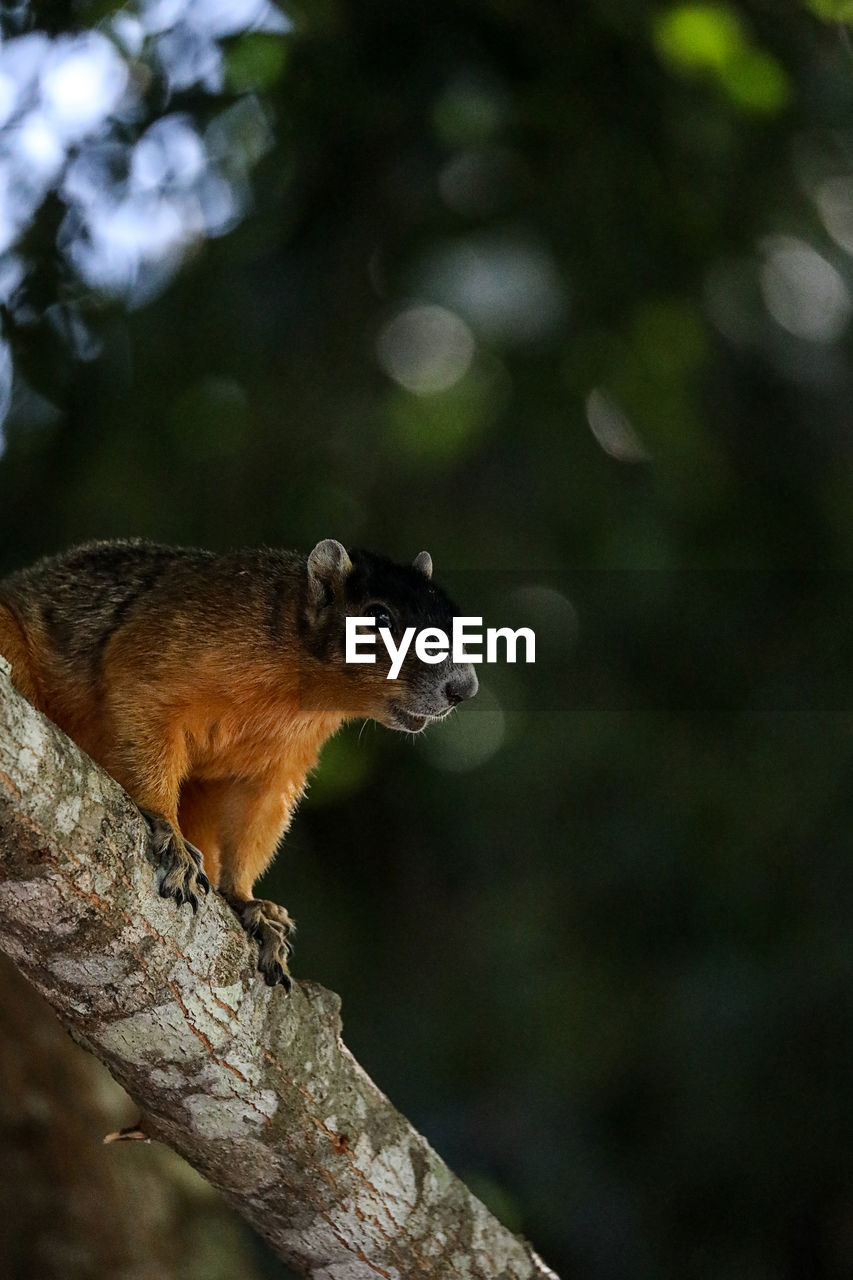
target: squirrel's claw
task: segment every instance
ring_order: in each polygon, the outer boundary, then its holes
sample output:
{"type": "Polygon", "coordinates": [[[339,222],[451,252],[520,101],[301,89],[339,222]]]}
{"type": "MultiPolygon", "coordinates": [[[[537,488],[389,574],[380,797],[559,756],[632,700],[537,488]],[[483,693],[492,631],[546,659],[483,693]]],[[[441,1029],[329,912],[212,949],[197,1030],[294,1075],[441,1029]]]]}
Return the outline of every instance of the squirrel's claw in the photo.
{"type": "Polygon", "coordinates": [[[195,846],[185,839],[184,843],[187,851],[192,859],[196,869],[195,887],[206,895],[210,890],[210,882],[203,869],[203,853],[195,846]]]}
{"type": "Polygon", "coordinates": [[[155,854],[162,868],[163,873],[158,886],[160,897],[173,899],[179,906],[189,902],[195,915],[199,905],[199,894],[210,892],[210,882],[203,870],[203,855],[196,847],[186,842],[169,822],[158,815],[141,810],[151,830],[155,854]]]}
{"type": "Polygon", "coordinates": [[[286,994],[289,994],[292,989],[292,980],[288,972],[278,961],[272,963],[266,968],[259,964],[259,967],[265,981],[268,986],[282,985],[286,994]]]}
{"type": "Polygon", "coordinates": [[[247,933],[258,943],[259,951],[258,967],[268,986],[281,985],[288,994],[292,988],[292,981],[288,971],[287,961],[290,950],[287,936],[294,931],[295,926],[285,908],[269,901],[252,899],[242,900],[228,895],[227,900],[235,911],[247,933]]]}

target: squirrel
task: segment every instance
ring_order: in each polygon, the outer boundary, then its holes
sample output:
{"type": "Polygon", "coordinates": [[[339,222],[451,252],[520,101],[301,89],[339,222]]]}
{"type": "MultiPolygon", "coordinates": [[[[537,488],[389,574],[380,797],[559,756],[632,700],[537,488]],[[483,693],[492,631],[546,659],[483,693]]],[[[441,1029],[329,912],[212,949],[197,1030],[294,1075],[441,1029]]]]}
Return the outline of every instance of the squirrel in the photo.
{"type": "Polygon", "coordinates": [[[223,554],[134,540],[92,542],[39,562],[0,581],[0,653],[10,662],[13,685],[122,785],[148,821],[160,873],[159,893],[197,911],[199,894],[218,887],[259,947],[259,968],[268,984],[291,988],[287,963],[293,922],[283,906],[253,897],[253,884],[272,861],[324,743],[349,718],[371,718],[393,729],[416,733],[477,692],[475,668],[446,659],[428,666],[410,649],[395,680],[378,644],[375,664],[345,662],[345,618],[370,616],[399,639],[407,626],[451,628],[455,607],[432,581],[432,557],[422,551],[409,566],[326,538],[307,554],[262,548],[223,554]]]}

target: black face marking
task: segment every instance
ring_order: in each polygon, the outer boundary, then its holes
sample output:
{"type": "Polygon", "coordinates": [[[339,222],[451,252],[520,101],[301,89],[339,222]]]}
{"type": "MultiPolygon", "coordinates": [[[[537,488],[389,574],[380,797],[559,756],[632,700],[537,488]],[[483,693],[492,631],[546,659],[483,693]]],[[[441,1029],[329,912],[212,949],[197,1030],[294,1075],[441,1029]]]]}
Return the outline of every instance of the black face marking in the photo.
{"type": "Polygon", "coordinates": [[[358,665],[345,665],[344,615],[366,616],[380,606],[387,610],[392,620],[391,633],[398,639],[408,627],[438,626],[450,633],[455,607],[442,590],[412,565],[400,565],[382,555],[360,549],[349,550],[352,567],[344,580],[342,593],[329,593],[329,599],[321,605],[319,615],[314,618],[308,604],[307,589],[299,611],[299,633],[306,650],[314,657],[325,663],[335,662],[355,680],[363,671],[358,665]]]}
{"type": "Polygon", "coordinates": [[[394,634],[412,625],[419,630],[426,626],[438,626],[450,633],[455,607],[446,594],[419,570],[410,565],[400,565],[381,555],[360,549],[349,551],[353,568],[346,580],[346,611],[352,613],[359,607],[365,608],[378,602],[388,606],[394,621],[394,634]]]}

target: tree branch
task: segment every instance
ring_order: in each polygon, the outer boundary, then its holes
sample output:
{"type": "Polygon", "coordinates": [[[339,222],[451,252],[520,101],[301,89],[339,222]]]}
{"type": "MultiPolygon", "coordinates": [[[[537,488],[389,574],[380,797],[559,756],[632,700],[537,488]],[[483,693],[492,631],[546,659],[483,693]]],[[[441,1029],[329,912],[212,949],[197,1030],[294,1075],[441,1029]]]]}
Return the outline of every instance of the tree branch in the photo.
{"type": "Polygon", "coordinates": [[[554,1276],[528,1245],[500,1225],[380,1092],[341,1042],[339,997],[310,982],[295,983],[291,996],[262,983],[251,944],[226,904],[212,893],[195,916],[158,897],[144,822],[122,789],[18,694],[0,670],[0,945],[53,1006],[75,1038],[100,1058],[145,1112],[150,1134],[174,1148],[209,1179],[291,1267],[313,1280],[529,1280],[554,1276]]]}

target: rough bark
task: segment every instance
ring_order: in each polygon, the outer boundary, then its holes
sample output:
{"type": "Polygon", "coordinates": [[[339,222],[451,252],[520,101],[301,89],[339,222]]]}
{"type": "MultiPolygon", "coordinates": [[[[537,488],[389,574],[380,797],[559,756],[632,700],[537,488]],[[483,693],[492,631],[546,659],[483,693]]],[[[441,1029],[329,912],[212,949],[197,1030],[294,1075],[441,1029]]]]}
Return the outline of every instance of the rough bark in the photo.
{"type": "Polygon", "coordinates": [[[0,956],[0,1269],[3,1280],[165,1280],[260,1280],[256,1240],[211,1187],[171,1150],[160,1144],[123,1144],[104,1150],[103,1135],[135,1121],[138,1113],[125,1092],[110,1077],[102,1063],[71,1041],[49,1006],[5,956],[0,956]]]}
{"type": "Polygon", "coordinates": [[[297,1272],[314,1280],[451,1280],[530,1280],[554,1276],[526,1243],[502,1227],[380,1092],[341,1042],[339,997],[310,982],[295,983],[291,996],[260,981],[252,946],[225,902],[212,893],[196,915],[157,896],[145,825],[123,790],[15,691],[0,671],[0,946],[53,1006],[76,1039],[100,1058],[145,1112],[150,1133],[177,1151],[209,1180],[297,1272]]]}

